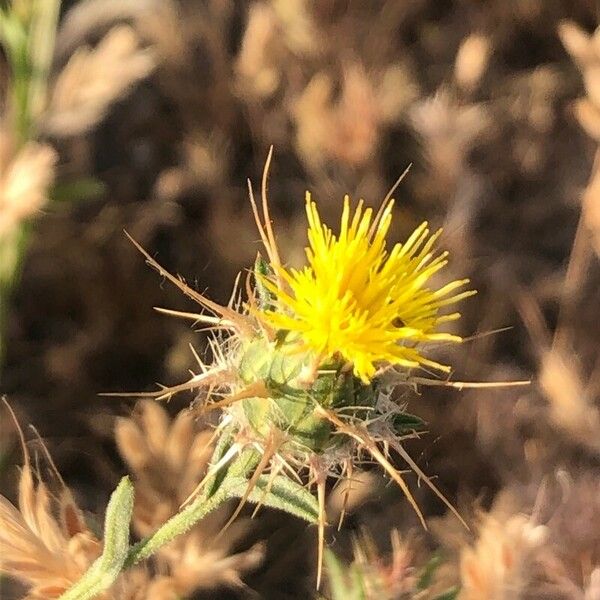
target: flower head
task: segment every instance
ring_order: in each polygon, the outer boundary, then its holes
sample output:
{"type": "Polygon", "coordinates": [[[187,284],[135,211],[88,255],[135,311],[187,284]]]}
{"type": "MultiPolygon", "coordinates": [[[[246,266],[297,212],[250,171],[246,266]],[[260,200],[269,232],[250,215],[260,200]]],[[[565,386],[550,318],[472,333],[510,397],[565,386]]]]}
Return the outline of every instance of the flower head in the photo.
{"type": "MultiPolygon", "coordinates": [[[[377,377],[385,366],[448,368],[424,356],[421,344],[437,341],[461,341],[457,336],[438,331],[442,324],[460,317],[458,313],[442,314],[444,307],[474,293],[460,290],[469,280],[454,281],[436,289],[430,279],[447,264],[447,254],[433,252],[439,231],[431,235],[425,222],[405,242],[388,249],[385,240],[392,221],[393,201],[385,201],[376,215],[361,202],[352,211],[349,198],[345,199],[339,234],[322,224],[316,205],[307,193],[308,240],[307,265],[299,271],[282,266],[269,211],[266,187],[271,151],[263,174],[260,210],[249,185],[251,206],[267,257],[258,257],[254,269],[254,288],[247,279],[247,302],[242,302],[236,290],[228,306],[220,306],[168,272],[138,245],[150,265],[204,308],[200,314],[160,309],[169,314],[193,320],[215,330],[211,344],[214,357],[213,364],[206,364],[196,355],[201,370],[184,383],[141,395],[164,399],[184,390],[199,391],[198,405],[203,412],[219,409],[224,413],[214,436],[219,439],[209,474],[185,502],[204,497],[216,471],[224,467],[249,479],[233,518],[261,487],[268,491],[275,483],[310,510],[286,503],[286,510],[318,524],[319,552],[318,581],[324,546],[326,480],[329,475],[350,479],[358,457],[368,453],[400,487],[425,527],[424,516],[401,473],[391,464],[387,453],[393,449],[464,524],[459,514],[401,445],[405,436],[418,437],[422,422],[390,397],[395,385],[438,382],[401,373],[377,377]],[[300,474],[305,473],[317,489],[316,500],[299,485],[300,474]]],[[[260,503],[268,502],[271,492],[259,493],[260,503]]]]}
{"type": "Polygon", "coordinates": [[[449,368],[425,357],[418,344],[437,341],[461,341],[461,337],[438,331],[440,324],[459,318],[459,313],[441,314],[442,308],[474,293],[470,291],[459,291],[469,280],[457,280],[437,289],[428,286],[428,281],[447,264],[447,253],[434,254],[433,247],[442,230],[431,235],[426,222],[419,226],[405,243],[396,245],[388,252],[385,239],[392,221],[393,201],[386,202],[374,218],[372,208],[364,208],[361,200],[353,213],[346,195],[338,236],[321,221],[317,207],[307,192],[306,209],[309,226],[308,231],[307,266],[300,270],[275,267],[276,278],[267,278],[262,281],[274,297],[273,303],[259,314],[260,319],[273,328],[288,331],[300,344],[324,359],[338,356],[352,364],[356,376],[367,382],[374,376],[379,365],[388,364],[411,368],[427,366],[445,370],[449,368]]]}

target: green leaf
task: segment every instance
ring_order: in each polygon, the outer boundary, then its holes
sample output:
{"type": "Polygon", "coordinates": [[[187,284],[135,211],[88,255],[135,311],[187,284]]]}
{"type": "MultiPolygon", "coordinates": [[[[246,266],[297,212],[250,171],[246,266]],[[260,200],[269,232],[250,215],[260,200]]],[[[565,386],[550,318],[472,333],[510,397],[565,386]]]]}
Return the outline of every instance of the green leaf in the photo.
{"type": "Polygon", "coordinates": [[[366,600],[365,588],[362,575],[356,565],[347,566],[340,561],[332,551],[326,549],[324,559],[331,595],[331,600],[366,600]]]}
{"type": "Polygon", "coordinates": [[[270,265],[258,253],[254,266],[255,289],[257,293],[257,299],[258,307],[262,310],[268,310],[273,308],[274,295],[263,285],[263,277],[269,278],[273,276],[273,271],[270,265]]]}
{"type": "Polygon", "coordinates": [[[327,549],[324,556],[324,561],[332,596],[332,600],[337,600],[343,598],[348,598],[350,594],[346,583],[346,579],[344,575],[344,570],[348,568],[341,563],[334,553],[327,549]]]}
{"type": "Polygon", "coordinates": [[[104,547],[102,555],[97,559],[79,581],[62,595],[59,600],[86,600],[91,599],[111,587],[121,571],[127,557],[129,549],[129,526],[133,509],[134,493],[133,485],[128,477],[123,477],[111,496],[106,513],[104,535],[104,547]]]}
{"type": "Polygon", "coordinates": [[[26,46],[27,40],[27,34],[23,26],[15,14],[8,9],[4,10],[0,10],[0,42],[4,47],[7,54],[11,57],[17,54],[22,47],[26,46]]]}
{"type": "Polygon", "coordinates": [[[55,38],[60,9],[61,0],[39,0],[32,4],[32,12],[28,40],[28,54],[32,69],[29,87],[28,107],[33,121],[37,120],[47,104],[47,86],[53,55],[54,57],[55,38]]]}
{"type": "Polygon", "coordinates": [[[427,563],[423,568],[420,574],[417,586],[418,590],[424,590],[428,588],[431,584],[435,573],[438,568],[443,561],[439,555],[434,555],[427,563]]]}
{"type": "MultiPolygon", "coordinates": [[[[226,428],[221,433],[215,446],[210,463],[209,469],[220,462],[224,457],[233,444],[233,432],[231,428],[226,428]]],[[[207,481],[204,486],[203,491],[199,496],[204,500],[212,497],[218,490],[228,471],[229,465],[225,465],[220,469],[211,477],[207,481]]]]}
{"type": "Polygon", "coordinates": [[[393,416],[392,421],[392,425],[396,433],[400,434],[415,431],[421,431],[426,427],[426,423],[418,416],[406,412],[402,412],[393,416]]]}
{"type": "Polygon", "coordinates": [[[228,471],[227,476],[233,478],[242,477],[244,478],[249,477],[250,474],[260,462],[260,455],[254,448],[249,450],[244,450],[231,464],[228,471]]]}
{"type": "Polygon", "coordinates": [[[0,14],[0,42],[4,48],[11,72],[8,93],[11,115],[12,115],[11,126],[19,138],[19,142],[23,143],[29,138],[31,118],[28,102],[29,96],[29,90],[32,74],[32,67],[28,49],[29,34],[26,23],[23,22],[12,5],[0,14]]]}
{"type": "Polygon", "coordinates": [[[433,600],[457,600],[460,589],[459,587],[453,587],[453,588],[434,597],[433,600]]]}
{"type": "Polygon", "coordinates": [[[85,200],[95,198],[100,196],[105,193],[106,187],[102,181],[92,177],[84,177],[66,182],[56,183],[53,187],[50,193],[51,200],[57,202],[68,202],[78,200],[85,200]]]}
{"type": "MultiPolygon", "coordinates": [[[[277,476],[273,478],[267,475],[259,476],[254,488],[248,496],[248,502],[259,503],[286,512],[313,524],[318,522],[319,509],[317,499],[301,485],[285,476],[277,476]]],[[[226,484],[228,489],[232,490],[232,497],[243,497],[247,491],[248,481],[240,477],[237,481],[228,479],[226,484]]]]}

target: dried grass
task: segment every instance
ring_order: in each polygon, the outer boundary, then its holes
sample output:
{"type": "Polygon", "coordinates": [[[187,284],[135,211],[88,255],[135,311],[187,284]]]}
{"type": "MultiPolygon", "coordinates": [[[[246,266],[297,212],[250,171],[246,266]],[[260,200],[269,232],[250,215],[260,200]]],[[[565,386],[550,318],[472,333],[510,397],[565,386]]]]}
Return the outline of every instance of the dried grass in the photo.
{"type": "Polygon", "coordinates": [[[481,600],[485,599],[504,600],[523,597],[534,576],[533,569],[540,547],[544,543],[547,536],[546,528],[531,522],[530,518],[520,515],[515,515],[501,521],[491,514],[482,517],[476,542],[473,547],[464,549],[461,553],[460,565],[462,586],[459,598],[466,600],[481,600]]]}
{"type": "Polygon", "coordinates": [[[192,412],[182,411],[172,423],[164,409],[154,401],[145,401],[140,404],[135,418],[122,418],[118,420],[115,431],[118,449],[128,465],[135,482],[136,495],[133,524],[139,536],[147,536],[176,512],[204,475],[212,452],[211,441],[212,433],[208,430],[197,432],[192,412]]]}
{"type": "Polygon", "coordinates": [[[600,454],[600,410],[595,406],[594,399],[585,387],[575,359],[572,354],[569,356],[560,350],[554,349],[544,353],[539,378],[539,384],[550,404],[550,417],[555,425],[566,433],[573,440],[587,447],[590,451],[600,454]]]}
{"type": "Polygon", "coordinates": [[[141,48],[139,38],[133,29],[127,26],[119,26],[110,30],[95,48],[79,47],[57,77],[53,85],[43,126],[46,132],[55,136],[71,136],[83,133],[95,126],[105,115],[110,105],[119,99],[135,84],[149,75],[155,67],[155,61],[150,50],[141,48]]]}
{"type": "Polygon", "coordinates": [[[81,577],[94,560],[101,554],[102,545],[86,525],[83,516],[70,491],[61,481],[58,495],[54,496],[32,467],[22,434],[19,429],[24,457],[24,463],[19,480],[17,507],[0,495],[0,573],[20,580],[30,588],[27,597],[33,599],[56,598],[81,577]]]}
{"type": "Polygon", "coordinates": [[[4,236],[15,229],[21,222],[38,215],[48,200],[48,190],[54,179],[57,154],[49,145],[33,142],[29,142],[19,150],[15,150],[15,146],[12,139],[4,132],[0,130],[0,237],[4,236]]]}
{"type": "MultiPolygon", "coordinates": [[[[82,576],[102,551],[102,543],[89,528],[70,491],[59,478],[60,489],[56,497],[33,470],[24,446],[26,454],[19,482],[18,508],[0,495],[0,573],[20,581],[28,587],[27,598],[33,600],[57,598],[82,576]]],[[[172,424],[164,410],[153,401],[141,404],[138,420],[122,419],[117,426],[117,441],[120,450],[130,466],[135,482],[134,530],[141,536],[150,533],[178,510],[181,503],[194,488],[205,471],[211,450],[209,431],[196,432],[191,414],[187,411],[181,412],[172,424]]],[[[237,553],[230,551],[246,539],[248,527],[244,521],[237,522],[230,530],[228,536],[215,541],[229,514],[222,511],[209,517],[188,533],[162,549],[152,562],[152,569],[136,567],[123,573],[114,586],[100,598],[106,600],[149,598],[155,600],[188,597],[201,588],[215,589],[220,586],[243,588],[242,575],[256,568],[263,561],[263,544],[256,544],[247,550],[237,553]]]]}
{"type": "Polygon", "coordinates": [[[480,33],[473,33],[467,37],[462,41],[456,56],[454,68],[454,78],[458,87],[465,92],[472,93],[479,84],[489,63],[491,46],[489,37],[480,33]]]}
{"type": "MultiPolygon", "coordinates": [[[[586,96],[575,101],[573,106],[574,112],[581,126],[585,131],[596,143],[600,142],[600,27],[591,35],[587,33],[575,23],[570,21],[563,21],[558,28],[558,33],[563,44],[580,71],[583,78],[586,96]]],[[[600,190],[598,157],[596,158],[591,180],[583,197],[583,212],[586,223],[592,235],[597,254],[600,256],[600,190]]]]}
{"type": "Polygon", "coordinates": [[[442,88],[433,96],[416,102],[410,109],[411,124],[423,140],[427,157],[439,181],[452,189],[465,172],[470,151],[486,132],[491,125],[491,118],[485,107],[480,104],[460,104],[448,88],[442,88]]]}
{"type": "MultiPolygon", "coordinates": [[[[598,16],[587,2],[525,1],[480,3],[398,2],[221,2],[186,3],[175,0],[86,0],[67,10],[59,38],[59,66],[72,54],[72,64],[54,80],[64,102],[65,128],[50,128],[61,139],[60,158],[68,170],[105,179],[110,193],[96,204],[77,206],[42,220],[16,305],[5,385],[48,430],[71,441],[99,469],[79,474],[84,482],[103,487],[108,437],[83,436],[82,422],[99,421],[98,411],[80,401],[106,389],[135,388],[152,377],[176,379],[188,365],[181,357],[192,334],[177,323],[151,320],[147,306],[167,303],[166,294],[124,249],[120,232],[125,226],[153,252],[224,299],[231,274],[253,261],[253,240],[242,182],[259,174],[267,147],[274,142],[273,211],[289,226],[281,242],[300,257],[304,234],[298,218],[304,188],[311,187],[337,217],[337,199],[349,190],[375,203],[410,162],[414,166],[397,193],[400,223],[408,229],[424,217],[443,223],[456,261],[467,266],[480,293],[466,313],[464,333],[485,334],[455,351],[452,363],[466,380],[536,379],[529,391],[474,390],[449,397],[431,393],[410,401],[410,409],[427,419],[431,431],[414,453],[462,503],[467,516],[478,498],[483,506],[510,492],[514,502],[510,510],[493,509],[482,519],[478,542],[458,535],[443,572],[448,584],[459,582],[462,553],[471,597],[494,590],[525,590],[525,598],[595,599],[598,594],[597,518],[598,442],[598,269],[600,218],[597,166],[591,167],[600,133],[598,33],[590,33],[598,16]],[[585,268],[568,281],[565,272],[582,201],[587,244],[594,244],[585,268]],[[572,473],[540,517],[534,510],[542,479],[554,480],[557,468],[572,473]],[[530,336],[527,340],[518,312],[521,295],[529,297],[543,326],[536,329],[521,309],[530,336]],[[150,57],[155,67],[140,96],[117,108],[114,102],[150,73],[150,57]],[[93,58],[116,31],[127,31],[105,62],[93,58]],[[504,562],[503,552],[536,568],[534,578],[504,562]],[[549,532],[537,551],[529,535],[541,522],[549,532]],[[486,332],[505,327],[513,329],[490,336],[486,332]],[[101,119],[113,116],[108,132],[101,119]]],[[[207,436],[180,415],[172,422],[142,406],[133,419],[119,422],[121,451],[137,478],[136,532],[149,531],[176,509],[190,481],[204,472],[206,455],[193,449],[196,438],[207,436]],[[180,440],[169,453],[157,446],[160,440],[180,440]]],[[[224,521],[220,515],[160,558],[161,579],[136,571],[140,597],[166,598],[199,583],[210,588],[213,568],[219,581],[234,581],[249,570],[255,554],[231,555],[251,529],[231,530],[225,546],[211,547],[211,538],[224,521]]],[[[283,548],[250,583],[269,597],[277,594],[275,581],[293,597],[311,596],[304,586],[312,573],[303,541],[289,549],[289,528],[273,534],[283,548]]],[[[395,525],[403,531],[411,525],[400,502],[352,504],[353,514],[335,540],[340,542],[356,524],[373,526],[379,543],[395,525]]],[[[340,488],[336,507],[340,512],[345,492],[340,488]]],[[[44,205],[33,193],[32,211],[44,205]]],[[[266,531],[276,517],[264,515],[266,531]]],[[[65,443],[61,463],[71,451],[65,443]]]]}

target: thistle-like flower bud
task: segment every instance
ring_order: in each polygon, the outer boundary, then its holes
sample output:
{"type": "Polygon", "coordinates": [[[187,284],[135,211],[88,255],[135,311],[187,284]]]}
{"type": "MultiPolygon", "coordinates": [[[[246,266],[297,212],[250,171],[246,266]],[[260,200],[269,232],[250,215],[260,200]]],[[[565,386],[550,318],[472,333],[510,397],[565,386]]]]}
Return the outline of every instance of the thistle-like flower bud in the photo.
{"type": "Polygon", "coordinates": [[[354,212],[346,196],[338,234],[320,222],[319,210],[307,192],[306,205],[308,228],[307,266],[300,270],[286,268],[281,261],[268,209],[264,171],[261,215],[251,192],[252,211],[267,255],[264,260],[259,256],[246,286],[248,300],[221,307],[164,270],[142,250],[150,264],[213,315],[167,312],[203,323],[216,330],[211,344],[214,364],[200,364],[201,372],[185,383],[155,392],[154,397],[163,399],[183,390],[200,391],[200,411],[222,409],[223,415],[217,434],[228,441],[218,446],[205,488],[213,489],[219,470],[238,460],[228,473],[248,477],[248,487],[241,501],[252,500],[254,487],[263,485],[265,498],[274,479],[283,477],[300,480],[304,471],[317,487],[320,550],[323,546],[325,481],[330,474],[350,477],[358,455],[367,452],[402,489],[424,525],[424,519],[404,479],[387,458],[389,450],[394,450],[460,519],[455,510],[400,445],[407,433],[415,434],[422,422],[389,399],[393,388],[400,383],[414,385],[428,381],[413,374],[423,366],[446,372],[450,369],[426,356],[426,345],[432,342],[460,342],[462,338],[439,330],[444,323],[460,318],[458,312],[445,312],[445,308],[474,293],[463,289],[469,280],[457,280],[440,287],[431,286],[431,280],[447,263],[447,253],[434,251],[440,231],[431,234],[425,222],[405,241],[388,248],[385,241],[393,218],[393,200],[386,200],[376,215],[360,201],[354,212]]]}

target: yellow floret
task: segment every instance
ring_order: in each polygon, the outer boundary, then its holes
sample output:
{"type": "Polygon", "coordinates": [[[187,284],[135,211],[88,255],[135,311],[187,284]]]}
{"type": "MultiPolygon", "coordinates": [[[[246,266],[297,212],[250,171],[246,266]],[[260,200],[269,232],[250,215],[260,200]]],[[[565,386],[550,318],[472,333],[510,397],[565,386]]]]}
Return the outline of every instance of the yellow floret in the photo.
{"type": "Polygon", "coordinates": [[[352,215],[349,198],[345,198],[340,230],[338,237],[321,222],[317,207],[307,192],[306,201],[309,246],[306,250],[308,264],[301,270],[276,268],[277,278],[262,281],[275,297],[273,307],[259,312],[259,317],[268,325],[276,329],[288,331],[302,347],[308,348],[324,359],[339,355],[352,364],[355,374],[367,383],[372,378],[379,366],[386,363],[411,368],[427,366],[443,370],[448,368],[425,357],[419,345],[424,342],[461,341],[461,337],[437,331],[441,324],[458,318],[460,313],[440,314],[442,308],[474,293],[470,291],[454,292],[469,282],[465,279],[451,282],[437,290],[426,286],[431,277],[447,264],[446,253],[434,255],[433,248],[441,230],[431,235],[426,222],[419,226],[404,244],[396,244],[388,254],[385,239],[391,224],[393,201],[387,202],[375,219],[371,208],[364,209],[362,200],[352,215]]]}

